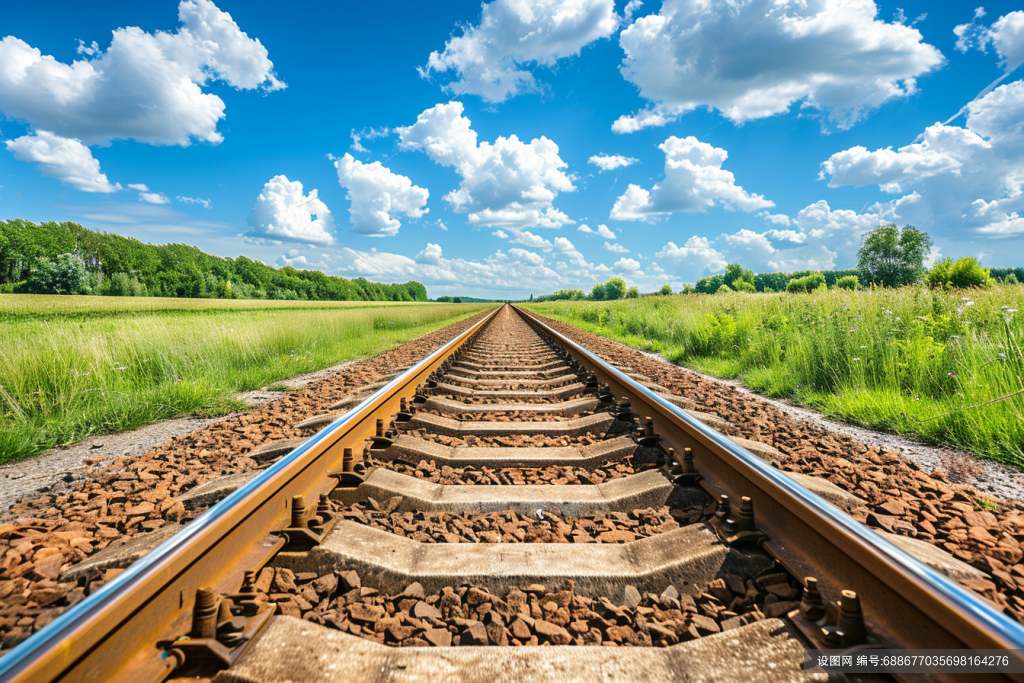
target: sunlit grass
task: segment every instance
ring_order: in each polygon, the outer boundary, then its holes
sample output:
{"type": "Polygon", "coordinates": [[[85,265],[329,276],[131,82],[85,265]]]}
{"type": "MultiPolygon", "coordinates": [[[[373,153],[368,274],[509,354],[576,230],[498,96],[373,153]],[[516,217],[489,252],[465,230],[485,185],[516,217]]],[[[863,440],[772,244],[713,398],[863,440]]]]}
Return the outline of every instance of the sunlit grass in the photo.
{"type": "MultiPolygon", "coordinates": [[[[0,321],[0,462],[15,460],[92,435],[130,429],[165,418],[190,414],[207,415],[222,414],[241,407],[234,396],[300,374],[375,354],[490,307],[485,304],[383,304],[295,309],[294,302],[245,302],[246,307],[212,313],[203,306],[201,311],[143,312],[133,308],[140,300],[121,300],[127,312],[99,317],[25,316],[0,321]],[[277,310],[276,304],[292,303],[291,310],[277,310]]],[[[88,305],[97,300],[105,304],[113,298],[89,297],[88,305]]],[[[7,295],[0,295],[0,309],[7,305],[7,295]]],[[[73,313],[81,309],[69,304],[63,308],[73,313]]]]}
{"type": "Polygon", "coordinates": [[[672,361],[720,377],[741,379],[747,386],[768,395],[789,398],[846,421],[898,433],[914,434],[927,442],[953,445],[1024,467],[1024,392],[1024,356],[1021,350],[1024,322],[1018,310],[1024,308],[1024,286],[997,286],[987,290],[960,292],[932,291],[922,287],[854,292],[838,290],[808,294],[761,294],[681,295],[606,302],[551,302],[530,306],[535,311],[645,350],[660,352],[672,361]]]}

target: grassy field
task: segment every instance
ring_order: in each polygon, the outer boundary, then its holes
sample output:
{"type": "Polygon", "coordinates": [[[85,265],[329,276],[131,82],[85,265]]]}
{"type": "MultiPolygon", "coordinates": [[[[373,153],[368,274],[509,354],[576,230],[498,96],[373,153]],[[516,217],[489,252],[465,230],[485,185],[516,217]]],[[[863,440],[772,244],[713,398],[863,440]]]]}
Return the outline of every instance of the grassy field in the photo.
{"type": "Polygon", "coordinates": [[[331,310],[360,308],[405,307],[424,305],[416,302],[336,301],[212,299],[198,299],[159,297],[129,297],[29,294],[0,294],[0,321],[28,319],[115,317],[131,313],[179,313],[188,314],[254,310],[331,310]]]}
{"type": "Polygon", "coordinates": [[[0,463],[14,461],[94,434],[111,433],[186,414],[217,415],[239,408],[236,394],[352,359],[370,356],[490,307],[470,304],[397,304],[366,302],[307,302],[155,299],[0,295],[0,352],[0,463]]]}
{"type": "Polygon", "coordinates": [[[741,379],[748,387],[771,396],[789,398],[842,420],[895,433],[914,434],[926,442],[953,445],[1024,468],[1024,356],[1020,347],[1024,336],[1024,286],[997,286],[985,291],[938,292],[919,287],[853,292],[839,290],[810,294],[759,294],[679,295],[607,302],[551,302],[528,306],[538,312],[644,350],[659,352],[672,361],[719,377],[741,379]]]}

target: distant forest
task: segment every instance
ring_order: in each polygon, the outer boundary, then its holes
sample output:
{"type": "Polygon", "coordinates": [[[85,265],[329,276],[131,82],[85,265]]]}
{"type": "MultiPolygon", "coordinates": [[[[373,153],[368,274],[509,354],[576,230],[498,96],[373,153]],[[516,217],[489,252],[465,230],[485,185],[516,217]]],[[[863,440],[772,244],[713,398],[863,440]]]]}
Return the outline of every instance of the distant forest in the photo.
{"type": "Polygon", "coordinates": [[[181,244],[153,245],[114,234],[99,233],[72,222],[35,224],[25,220],[16,219],[0,223],[0,292],[115,295],[202,298],[404,301],[427,301],[426,287],[413,280],[404,284],[378,284],[359,278],[351,280],[314,271],[303,271],[288,267],[277,269],[245,257],[223,258],[204,253],[195,247],[181,244]]]}

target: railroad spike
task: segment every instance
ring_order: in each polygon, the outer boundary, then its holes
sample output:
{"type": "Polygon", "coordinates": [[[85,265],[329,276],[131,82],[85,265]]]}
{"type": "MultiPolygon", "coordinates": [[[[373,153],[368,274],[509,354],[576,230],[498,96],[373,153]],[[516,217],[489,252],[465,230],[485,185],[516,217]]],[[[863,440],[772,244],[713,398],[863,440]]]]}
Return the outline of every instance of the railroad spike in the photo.
{"type": "Polygon", "coordinates": [[[826,612],[824,601],[819,591],[816,577],[806,577],[800,604],[799,609],[802,616],[811,621],[817,621],[824,617],[826,612]]]}
{"type": "Polygon", "coordinates": [[[675,479],[675,484],[679,486],[688,487],[696,487],[703,478],[703,476],[697,472],[694,462],[694,457],[693,450],[687,447],[683,449],[683,454],[681,458],[677,460],[674,449],[669,448],[669,463],[676,463],[681,471],[675,479]]]}

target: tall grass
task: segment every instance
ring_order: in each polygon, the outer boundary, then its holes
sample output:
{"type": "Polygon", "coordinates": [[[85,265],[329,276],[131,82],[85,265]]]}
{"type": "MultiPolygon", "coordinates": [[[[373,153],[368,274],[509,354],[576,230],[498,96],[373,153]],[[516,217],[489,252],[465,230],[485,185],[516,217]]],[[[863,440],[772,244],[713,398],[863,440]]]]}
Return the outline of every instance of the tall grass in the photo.
{"type": "Polygon", "coordinates": [[[997,286],[991,289],[949,293],[919,287],[854,292],[838,290],[808,294],[760,294],[682,295],[607,302],[553,302],[530,306],[536,311],[645,350],[658,351],[673,361],[717,376],[742,379],[747,386],[772,396],[791,398],[839,419],[892,432],[914,434],[927,442],[953,445],[1020,467],[1024,466],[1024,356],[1020,347],[1024,336],[1024,286],[997,286]]]}
{"type": "Polygon", "coordinates": [[[0,462],[16,460],[90,435],[126,430],[169,417],[191,414],[221,414],[239,407],[236,394],[348,360],[370,356],[482,310],[489,305],[416,304],[395,306],[385,305],[286,310],[245,308],[232,311],[156,313],[133,312],[116,316],[88,317],[89,308],[66,307],[65,315],[0,319],[0,462]]]}

